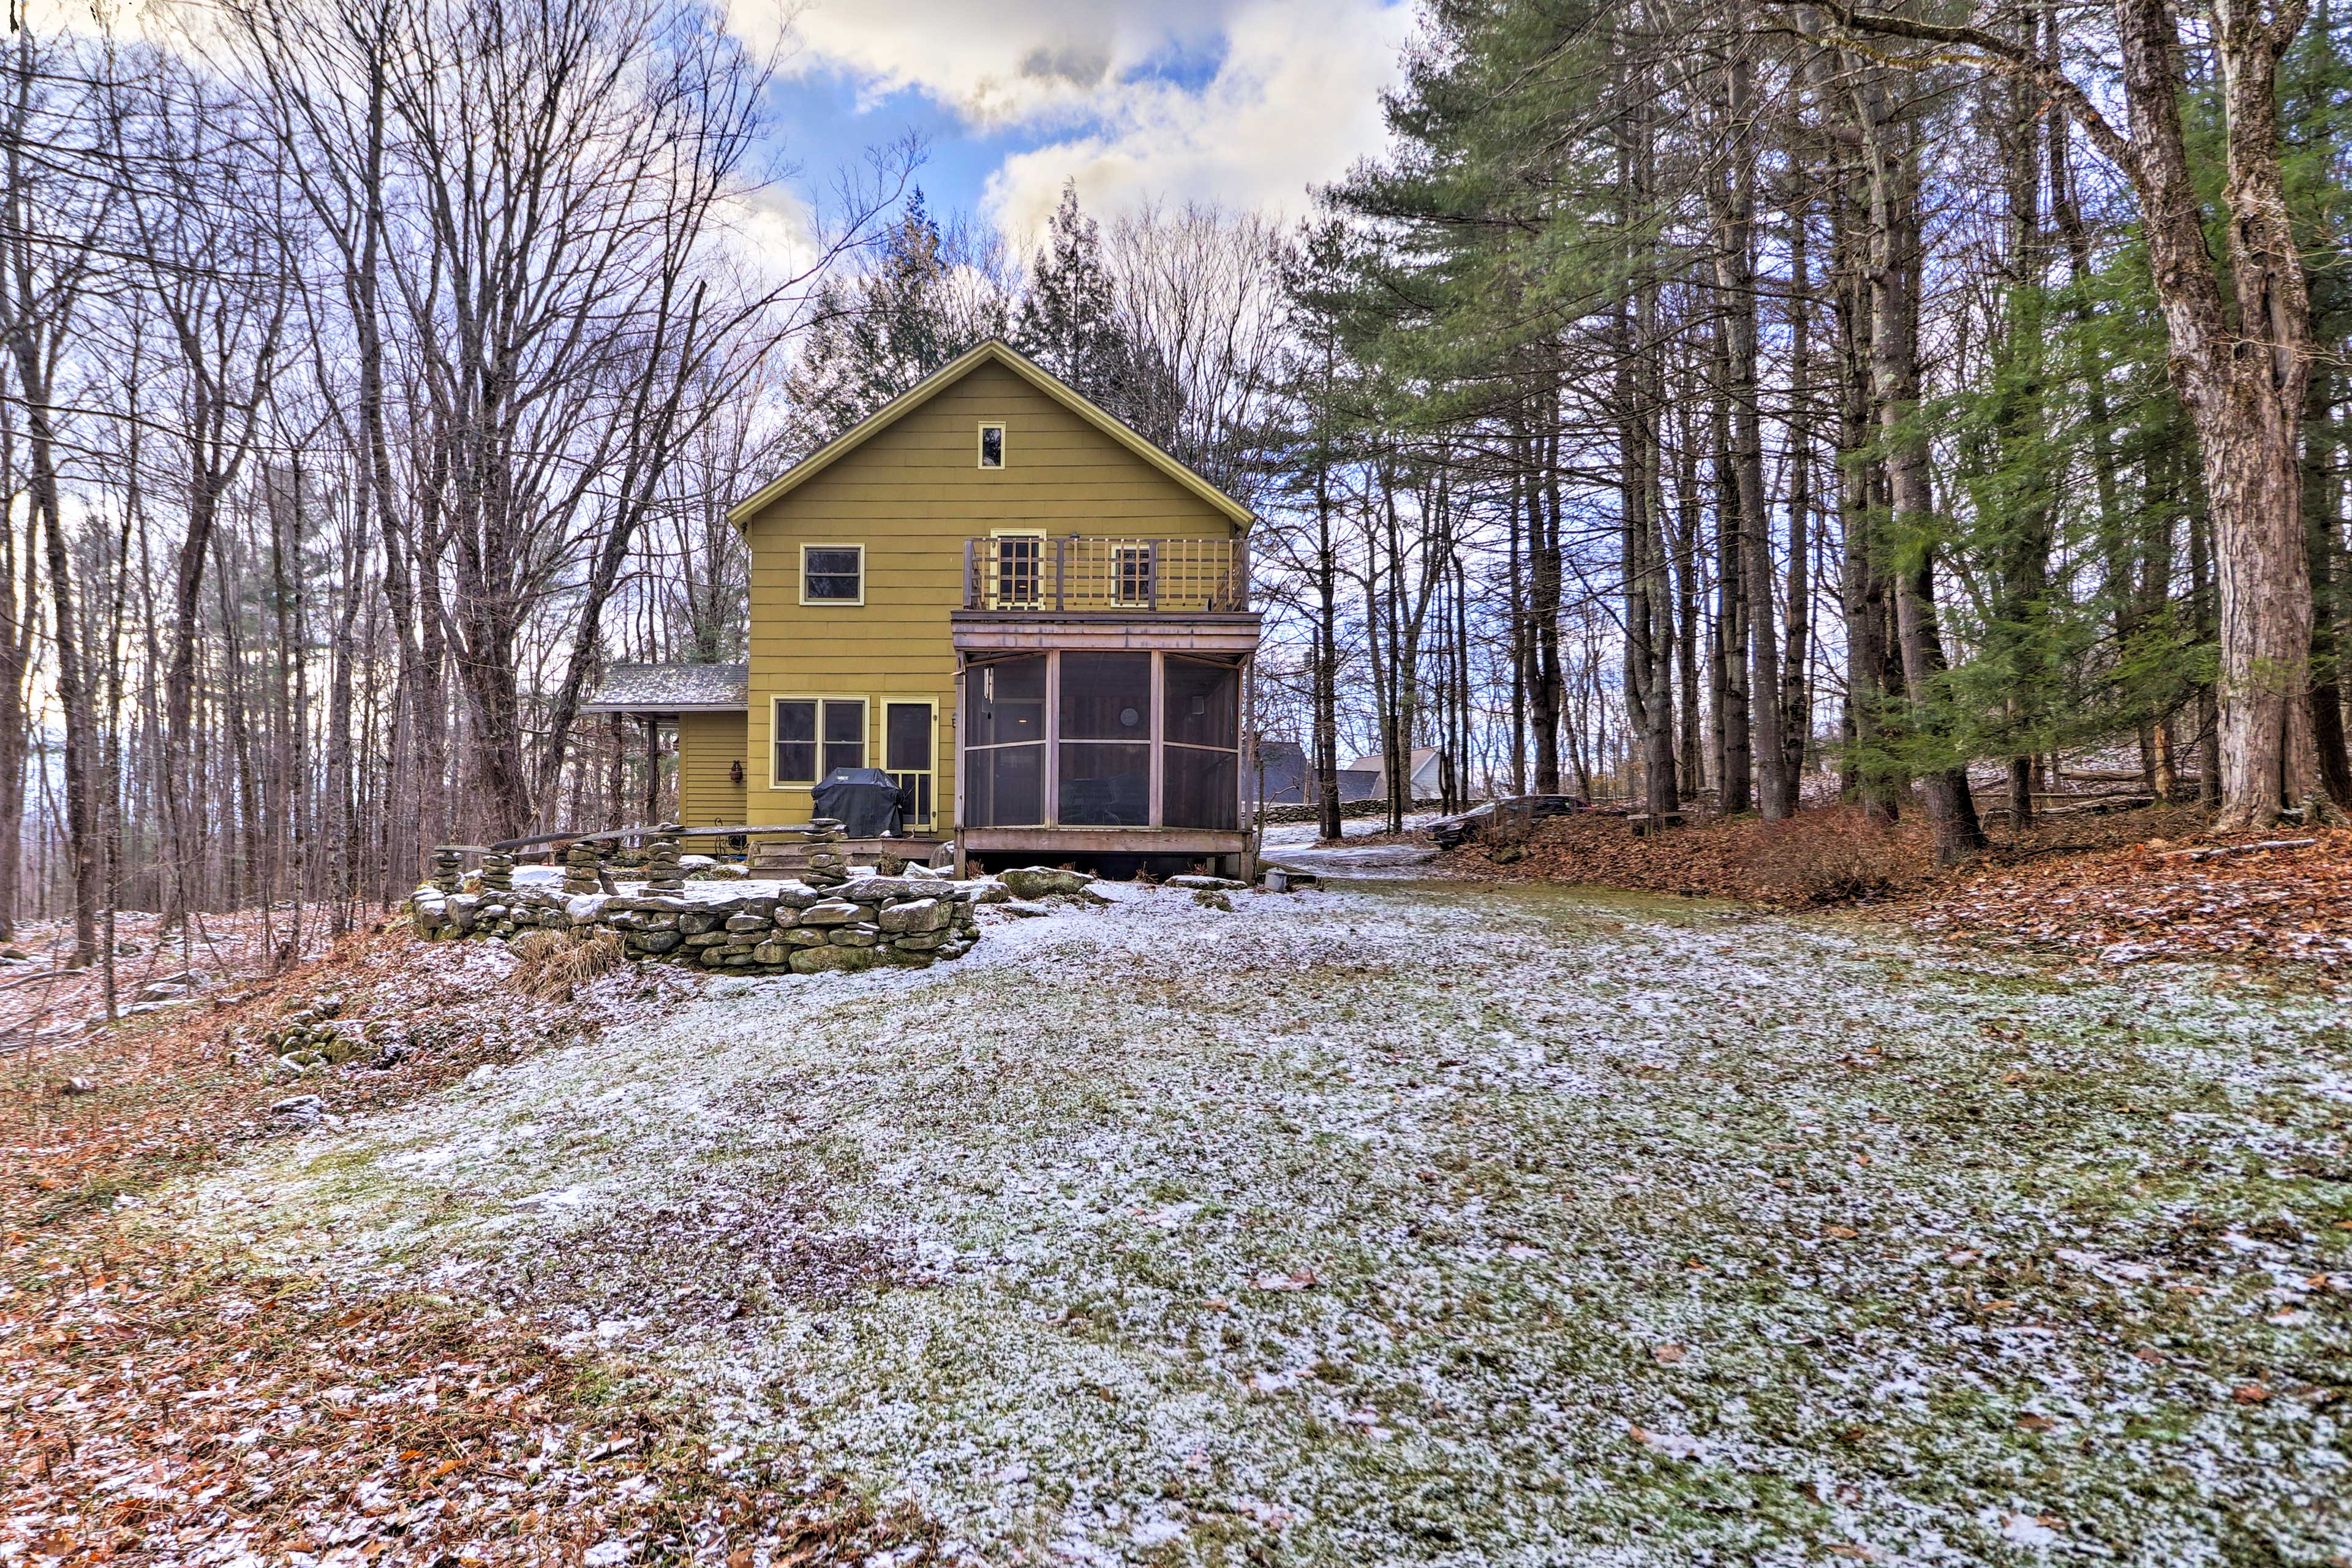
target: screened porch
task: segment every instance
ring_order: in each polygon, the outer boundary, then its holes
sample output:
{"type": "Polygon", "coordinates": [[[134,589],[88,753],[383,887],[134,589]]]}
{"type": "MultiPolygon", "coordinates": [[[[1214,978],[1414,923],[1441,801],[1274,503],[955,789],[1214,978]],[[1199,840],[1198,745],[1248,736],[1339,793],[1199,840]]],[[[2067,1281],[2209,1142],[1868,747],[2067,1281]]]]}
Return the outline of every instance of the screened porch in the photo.
{"type": "Polygon", "coordinates": [[[1240,660],[1156,651],[1050,650],[972,662],[965,670],[960,742],[961,826],[967,830],[1059,829],[1234,834],[1241,830],[1243,668],[1240,660]]]}

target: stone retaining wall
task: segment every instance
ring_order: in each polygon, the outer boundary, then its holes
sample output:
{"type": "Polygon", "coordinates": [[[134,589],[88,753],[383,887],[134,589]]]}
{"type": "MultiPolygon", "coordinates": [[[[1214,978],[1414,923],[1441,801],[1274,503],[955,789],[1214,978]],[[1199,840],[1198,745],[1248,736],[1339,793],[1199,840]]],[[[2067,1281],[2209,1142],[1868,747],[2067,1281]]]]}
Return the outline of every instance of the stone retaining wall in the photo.
{"type": "Polygon", "coordinates": [[[704,885],[693,893],[651,889],[611,894],[569,894],[541,888],[488,888],[477,892],[448,892],[430,884],[419,889],[409,904],[413,928],[424,939],[507,938],[530,929],[615,932],[633,959],[697,963],[711,969],[803,973],[862,970],[882,964],[920,968],[962,956],[979,939],[974,905],[1004,900],[1006,889],[994,882],[877,875],[854,878],[823,889],[798,881],[704,885]]]}

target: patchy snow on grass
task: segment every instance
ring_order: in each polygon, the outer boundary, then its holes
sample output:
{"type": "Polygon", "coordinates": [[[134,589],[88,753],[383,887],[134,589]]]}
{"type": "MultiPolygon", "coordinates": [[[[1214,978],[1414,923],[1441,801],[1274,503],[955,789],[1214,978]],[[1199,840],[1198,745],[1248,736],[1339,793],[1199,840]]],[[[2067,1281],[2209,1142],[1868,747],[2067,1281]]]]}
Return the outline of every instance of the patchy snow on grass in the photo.
{"type": "Polygon", "coordinates": [[[734,1444],[804,1456],[881,1498],[911,1500],[981,1559],[1224,1563],[1269,1544],[1293,1563],[1804,1563],[1826,1549],[1885,1563],[2320,1561],[2352,1545],[2343,1394],[2352,1350],[2352,1216],[2341,1094],[2352,1054],[2332,998],[2242,986],[2226,971],[2113,977],[1947,953],[1841,922],[1548,889],[1366,886],[1200,907],[1185,893],[1107,886],[1112,908],[1003,921],[952,969],[715,981],[680,1013],[481,1073],[436,1101],[295,1141],[184,1195],[182,1221],[357,1287],[398,1280],[539,1319],[558,1337],[669,1377],[734,1444]]]}

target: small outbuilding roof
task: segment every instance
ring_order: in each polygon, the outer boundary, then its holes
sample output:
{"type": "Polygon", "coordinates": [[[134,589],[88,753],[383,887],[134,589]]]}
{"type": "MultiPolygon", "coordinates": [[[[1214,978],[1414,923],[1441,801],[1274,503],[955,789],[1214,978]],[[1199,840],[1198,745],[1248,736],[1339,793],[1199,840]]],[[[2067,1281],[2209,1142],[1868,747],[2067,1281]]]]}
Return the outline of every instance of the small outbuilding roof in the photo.
{"type": "Polygon", "coordinates": [[[690,711],[740,711],[748,709],[748,663],[717,664],[688,663],[625,663],[609,666],[604,678],[580,710],[583,714],[670,714],[690,711]]]}

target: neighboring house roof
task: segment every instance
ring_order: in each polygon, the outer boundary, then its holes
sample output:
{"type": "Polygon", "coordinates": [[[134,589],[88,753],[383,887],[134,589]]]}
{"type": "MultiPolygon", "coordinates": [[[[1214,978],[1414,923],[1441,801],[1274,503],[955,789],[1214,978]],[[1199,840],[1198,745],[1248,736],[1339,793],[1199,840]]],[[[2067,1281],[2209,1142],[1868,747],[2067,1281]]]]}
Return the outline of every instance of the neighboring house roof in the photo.
{"type": "Polygon", "coordinates": [[[1282,741],[1259,741],[1255,750],[1255,766],[1244,782],[1259,800],[1271,804],[1305,804],[1308,767],[1303,748],[1296,742],[1282,741]]]}
{"type": "Polygon", "coordinates": [[[1001,364],[1104,433],[1245,530],[1255,520],[1250,510],[1143,436],[1000,340],[990,339],[938,371],[730,510],[729,518],[740,528],[752,516],[851,452],[947,387],[984,363],[1001,364]]]}
{"type": "MultiPolygon", "coordinates": [[[[1414,747],[1412,752],[1412,769],[1416,775],[1425,770],[1437,757],[1436,748],[1428,746],[1414,747]]],[[[1385,768],[1381,753],[1363,754],[1346,765],[1350,769],[1381,772],[1385,768]]]]}
{"type": "Polygon", "coordinates": [[[602,681],[580,710],[583,714],[746,710],[748,704],[749,665],[740,662],[722,664],[667,663],[625,663],[609,666],[602,681]]]}
{"type": "MultiPolygon", "coordinates": [[[[1411,771],[1407,782],[1417,794],[1435,793],[1439,780],[1438,752],[1434,747],[1423,746],[1412,749],[1411,771]]],[[[1383,760],[1380,753],[1368,753],[1349,763],[1349,770],[1369,772],[1377,781],[1384,773],[1383,760]]],[[[1385,786],[1375,784],[1376,789],[1385,786]]]]}

